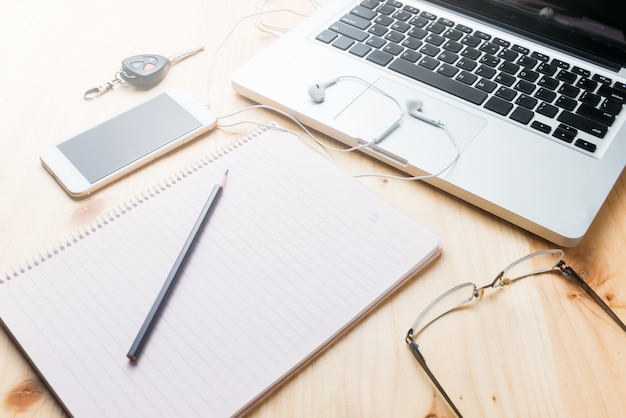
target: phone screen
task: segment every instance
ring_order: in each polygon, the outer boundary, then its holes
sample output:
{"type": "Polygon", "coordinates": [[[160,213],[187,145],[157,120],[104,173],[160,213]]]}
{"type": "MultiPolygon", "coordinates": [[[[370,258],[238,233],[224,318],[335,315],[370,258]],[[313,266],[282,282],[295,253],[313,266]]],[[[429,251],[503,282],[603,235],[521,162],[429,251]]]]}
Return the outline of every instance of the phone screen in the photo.
{"type": "Polygon", "coordinates": [[[172,141],[202,126],[201,122],[189,113],[168,95],[160,95],[79,135],[69,139],[56,146],[64,155],[91,184],[160,148],[172,141]]]}

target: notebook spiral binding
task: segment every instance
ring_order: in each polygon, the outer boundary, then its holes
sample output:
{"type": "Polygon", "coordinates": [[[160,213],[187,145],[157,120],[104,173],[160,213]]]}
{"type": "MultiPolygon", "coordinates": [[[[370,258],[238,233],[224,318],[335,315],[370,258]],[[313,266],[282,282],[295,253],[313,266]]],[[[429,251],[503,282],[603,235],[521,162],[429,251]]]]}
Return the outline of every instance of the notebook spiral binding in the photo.
{"type": "Polygon", "coordinates": [[[149,199],[153,198],[184,179],[254,139],[264,132],[277,127],[272,121],[258,127],[257,128],[233,142],[192,164],[131,199],[123,202],[117,207],[95,219],[64,238],[43,253],[39,253],[30,259],[23,262],[0,276],[0,285],[12,280],[52,258],[63,251],[79,242],[120,217],[149,199]]]}

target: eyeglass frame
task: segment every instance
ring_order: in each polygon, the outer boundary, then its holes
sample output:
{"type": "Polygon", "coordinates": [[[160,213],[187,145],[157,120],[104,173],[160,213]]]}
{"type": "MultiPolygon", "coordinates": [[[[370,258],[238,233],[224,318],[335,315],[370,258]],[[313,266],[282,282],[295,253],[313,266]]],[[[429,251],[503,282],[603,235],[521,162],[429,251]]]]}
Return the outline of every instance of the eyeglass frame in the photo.
{"type": "Polygon", "coordinates": [[[405,340],[418,363],[458,417],[462,417],[462,415],[443,388],[426,363],[425,359],[420,351],[415,339],[419,333],[442,317],[476,299],[481,300],[485,289],[510,286],[515,280],[559,269],[563,275],[574,281],[597,304],[626,332],[626,326],[615,313],[585,281],[576,272],[572,267],[567,265],[562,258],[564,254],[563,250],[550,249],[532,253],[513,262],[500,272],[492,282],[479,288],[474,282],[466,282],[449,289],[434,300],[422,311],[406,335],[405,340]],[[447,296],[467,285],[473,285],[472,296],[439,315],[421,327],[418,332],[414,333],[414,329],[423,317],[439,302],[447,296]],[[522,262],[537,256],[550,253],[560,254],[559,260],[551,267],[539,270],[511,279],[503,277],[506,272],[522,262]]]}

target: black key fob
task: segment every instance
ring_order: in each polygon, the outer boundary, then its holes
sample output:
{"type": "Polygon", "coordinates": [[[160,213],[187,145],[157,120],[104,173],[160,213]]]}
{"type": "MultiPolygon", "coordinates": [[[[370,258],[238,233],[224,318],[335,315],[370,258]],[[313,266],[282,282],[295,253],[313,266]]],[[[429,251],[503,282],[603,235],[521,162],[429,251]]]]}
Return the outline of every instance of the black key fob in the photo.
{"type": "Polygon", "coordinates": [[[149,89],[157,85],[166,75],[171,65],[171,61],[167,58],[163,56],[146,54],[147,55],[137,55],[126,58],[122,62],[122,67],[120,71],[120,76],[128,83],[140,89],[149,89]]]}

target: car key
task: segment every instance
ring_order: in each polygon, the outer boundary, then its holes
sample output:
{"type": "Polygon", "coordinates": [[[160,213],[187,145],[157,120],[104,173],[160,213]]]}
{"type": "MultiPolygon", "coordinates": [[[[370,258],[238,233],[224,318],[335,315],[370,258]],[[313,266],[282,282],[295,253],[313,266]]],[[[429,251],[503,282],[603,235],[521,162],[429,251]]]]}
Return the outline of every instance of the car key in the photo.
{"type": "Polygon", "coordinates": [[[160,55],[152,54],[135,55],[127,58],[122,61],[122,67],[116,74],[114,80],[108,82],[96,87],[87,90],[84,95],[84,100],[94,100],[113,88],[115,85],[120,84],[128,83],[138,88],[146,90],[156,86],[165,76],[169,70],[172,64],[174,64],[204,50],[203,46],[169,58],[160,55]]]}
{"type": "Polygon", "coordinates": [[[205,49],[200,47],[170,58],[159,55],[151,54],[136,55],[127,58],[122,61],[122,68],[120,71],[120,77],[130,84],[141,89],[150,89],[159,83],[166,75],[172,65],[205,49]]]}

